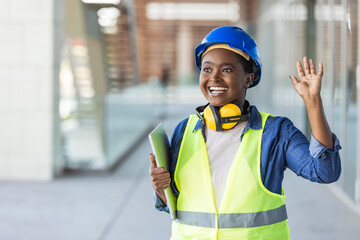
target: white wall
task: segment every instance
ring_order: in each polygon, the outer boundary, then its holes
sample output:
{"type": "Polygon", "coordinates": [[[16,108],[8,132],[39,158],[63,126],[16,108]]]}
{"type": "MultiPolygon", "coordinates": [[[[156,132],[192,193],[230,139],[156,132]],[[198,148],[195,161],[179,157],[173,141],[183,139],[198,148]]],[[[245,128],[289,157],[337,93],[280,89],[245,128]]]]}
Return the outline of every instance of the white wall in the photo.
{"type": "Polygon", "coordinates": [[[59,57],[54,51],[54,32],[59,30],[58,21],[54,16],[54,5],[57,0],[0,0],[0,134],[0,180],[50,180],[53,176],[54,143],[57,136],[54,136],[54,121],[55,123],[54,108],[57,94],[55,94],[57,87],[55,56],[59,57]]]}

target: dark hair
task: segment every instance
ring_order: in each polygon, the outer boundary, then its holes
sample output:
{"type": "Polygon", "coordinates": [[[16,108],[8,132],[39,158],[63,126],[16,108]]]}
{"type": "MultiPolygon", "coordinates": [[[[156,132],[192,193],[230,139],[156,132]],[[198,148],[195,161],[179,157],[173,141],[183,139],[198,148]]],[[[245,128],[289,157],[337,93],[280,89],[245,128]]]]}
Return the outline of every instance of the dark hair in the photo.
{"type": "Polygon", "coordinates": [[[243,57],[241,55],[237,54],[239,62],[240,62],[243,67],[243,68],[246,74],[247,73],[253,73],[253,60],[251,59],[247,60],[243,57]]]}

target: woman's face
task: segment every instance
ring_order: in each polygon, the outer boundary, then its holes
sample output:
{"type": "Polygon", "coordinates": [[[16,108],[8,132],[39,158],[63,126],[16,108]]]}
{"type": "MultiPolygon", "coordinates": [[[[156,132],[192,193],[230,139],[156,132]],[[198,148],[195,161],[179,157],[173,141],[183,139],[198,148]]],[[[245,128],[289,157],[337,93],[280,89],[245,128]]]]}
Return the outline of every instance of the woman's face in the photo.
{"type": "Polygon", "coordinates": [[[222,106],[231,102],[236,101],[243,105],[245,100],[246,90],[253,80],[255,75],[252,73],[245,73],[239,58],[238,54],[226,49],[217,48],[209,51],[203,56],[199,83],[201,91],[210,104],[217,106],[222,106]]]}

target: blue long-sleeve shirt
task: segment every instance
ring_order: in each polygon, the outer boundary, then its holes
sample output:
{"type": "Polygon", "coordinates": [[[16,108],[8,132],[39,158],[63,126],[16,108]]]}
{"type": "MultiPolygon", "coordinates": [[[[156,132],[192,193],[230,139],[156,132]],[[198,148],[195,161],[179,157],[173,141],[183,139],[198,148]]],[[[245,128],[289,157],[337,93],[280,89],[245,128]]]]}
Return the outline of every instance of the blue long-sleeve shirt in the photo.
{"type": "MultiPolygon", "coordinates": [[[[266,122],[262,136],[261,155],[261,175],[264,186],[269,190],[275,193],[282,194],[282,183],[284,176],[284,172],[287,167],[299,176],[314,182],[323,183],[331,183],[335,181],[340,177],[341,169],[340,157],[338,152],[341,148],[339,141],[333,133],[334,145],[333,149],[327,148],[320,144],[312,135],[310,143],[301,131],[297,129],[289,119],[285,117],[272,117],[270,116],[266,122]]],[[[174,179],[174,175],[179,151],[184,133],[188,120],[188,118],[179,123],[172,134],[170,150],[171,158],[170,170],[171,182],[171,187],[176,196],[179,194],[174,179]]],[[[239,140],[249,128],[254,129],[261,129],[262,123],[260,114],[255,106],[251,106],[250,111],[250,118],[239,140]]],[[[168,209],[155,194],[155,208],[161,211],[168,211],[168,209]]],[[[201,130],[206,141],[204,133],[205,126],[199,120],[193,131],[201,130]]]]}

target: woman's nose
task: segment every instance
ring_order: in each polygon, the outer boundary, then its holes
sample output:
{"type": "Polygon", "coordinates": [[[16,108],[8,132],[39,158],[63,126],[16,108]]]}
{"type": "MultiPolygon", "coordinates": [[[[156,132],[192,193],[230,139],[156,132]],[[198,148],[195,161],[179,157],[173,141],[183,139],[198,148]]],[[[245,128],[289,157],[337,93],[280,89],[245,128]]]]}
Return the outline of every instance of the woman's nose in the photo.
{"type": "Polygon", "coordinates": [[[211,76],[210,77],[209,81],[210,79],[210,81],[219,82],[220,81],[220,77],[218,71],[213,71],[211,76]]]}

